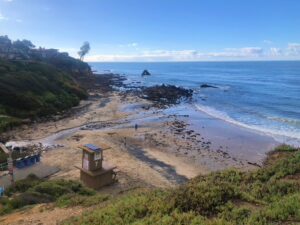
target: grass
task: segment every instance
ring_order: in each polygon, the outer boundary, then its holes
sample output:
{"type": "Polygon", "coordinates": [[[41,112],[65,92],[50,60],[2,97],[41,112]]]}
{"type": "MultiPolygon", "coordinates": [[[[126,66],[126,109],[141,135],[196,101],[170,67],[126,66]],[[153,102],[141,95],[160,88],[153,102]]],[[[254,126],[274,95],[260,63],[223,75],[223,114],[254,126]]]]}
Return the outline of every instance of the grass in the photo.
{"type": "Polygon", "coordinates": [[[220,172],[214,172],[207,176],[200,176],[192,180],[186,184],[178,188],[167,190],[140,190],[117,199],[111,200],[106,206],[97,208],[82,215],[65,221],[64,224],[81,225],[106,224],[104,225],[123,224],[121,225],[130,224],[159,224],[163,225],[180,224],[194,224],[223,225],[230,224],[237,225],[300,224],[300,150],[292,147],[284,146],[279,146],[276,150],[269,154],[269,158],[263,168],[250,172],[242,172],[235,170],[228,170],[220,172]]]}

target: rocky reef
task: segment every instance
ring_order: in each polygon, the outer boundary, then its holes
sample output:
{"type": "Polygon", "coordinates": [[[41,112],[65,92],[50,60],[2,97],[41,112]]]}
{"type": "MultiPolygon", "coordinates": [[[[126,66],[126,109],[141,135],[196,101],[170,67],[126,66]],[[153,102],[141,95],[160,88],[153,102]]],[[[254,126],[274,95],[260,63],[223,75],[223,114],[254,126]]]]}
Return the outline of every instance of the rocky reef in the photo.
{"type": "Polygon", "coordinates": [[[168,85],[162,84],[164,85],[157,85],[149,87],[143,87],[141,90],[141,97],[150,101],[153,102],[154,106],[161,107],[167,106],[170,105],[177,104],[182,100],[186,100],[191,98],[193,94],[193,90],[175,86],[173,85],[168,85]]]}

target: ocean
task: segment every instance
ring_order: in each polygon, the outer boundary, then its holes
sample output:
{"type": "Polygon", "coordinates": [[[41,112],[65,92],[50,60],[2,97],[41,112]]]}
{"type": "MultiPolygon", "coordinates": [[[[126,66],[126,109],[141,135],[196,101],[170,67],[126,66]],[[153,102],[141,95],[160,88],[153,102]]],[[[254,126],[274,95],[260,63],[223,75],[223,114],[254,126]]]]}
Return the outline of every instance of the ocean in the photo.
{"type": "Polygon", "coordinates": [[[98,71],[99,73],[106,72],[118,73],[124,75],[128,78],[127,82],[136,85],[150,86],[157,84],[171,84],[193,89],[194,93],[193,100],[190,106],[208,114],[213,117],[271,136],[277,141],[294,145],[300,146],[300,61],[269,61],[267,62],[179,62],[157,63],[90,63],[92,69],[98,71]],[[140,75],[144,69],[150,70],[151,76],[143,77],[140,75]],[[200,88],[204,84],[215,86],[217,88],[200,88]]]}

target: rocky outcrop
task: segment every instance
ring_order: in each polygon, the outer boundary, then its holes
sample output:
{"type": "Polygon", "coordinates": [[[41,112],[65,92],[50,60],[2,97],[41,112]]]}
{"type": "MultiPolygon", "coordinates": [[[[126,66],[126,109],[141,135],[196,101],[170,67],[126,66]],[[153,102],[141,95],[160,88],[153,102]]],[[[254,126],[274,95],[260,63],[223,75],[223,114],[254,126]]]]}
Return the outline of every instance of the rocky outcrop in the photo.
{"type": "Polygon", "coordinates": [[[177,104],[182,100],[191,98],[193,94],[193,90],[180,87],[177,87],[173,85],[166,85],[162,84],[164,85],[158,85],[150,87],[144,87],[141,92],[142,94],[142,98],[149,100],[153,102],[155,106],[162,107],[174,104],[177,104]]]}
{"type": "Polygon", "coordinates": [[[150,76],[151,74],[148,70],[144,70],[142,74],[142,76],[150,76]]]}
{"type": "Polygon", "coordinates": [[[203,84],[199,87],[204,88],[218,88],[218,87],[211,85],[207,84],[203,84]]]}

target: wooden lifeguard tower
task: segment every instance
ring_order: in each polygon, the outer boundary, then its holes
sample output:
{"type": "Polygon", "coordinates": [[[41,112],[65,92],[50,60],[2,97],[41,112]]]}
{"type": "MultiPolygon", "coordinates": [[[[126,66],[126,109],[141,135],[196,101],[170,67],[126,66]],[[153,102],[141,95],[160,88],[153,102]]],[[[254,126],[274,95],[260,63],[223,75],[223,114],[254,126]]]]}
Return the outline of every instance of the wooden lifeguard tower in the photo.
{"type": "Polygon", "coordinates": [[[94,189],[98,189],[102,187],[110,184],[116,181],[116,174],[114,171],[115,167],[109,165],[103,162],[103,151],[111,148],[105,145],[100,145],[103,147],[99,147],[92,144],[86,144],[78,148],[82,149],[82,167],[78,169],[80,169],[80,178],[83,183],[87,186],[94,189]]]}

